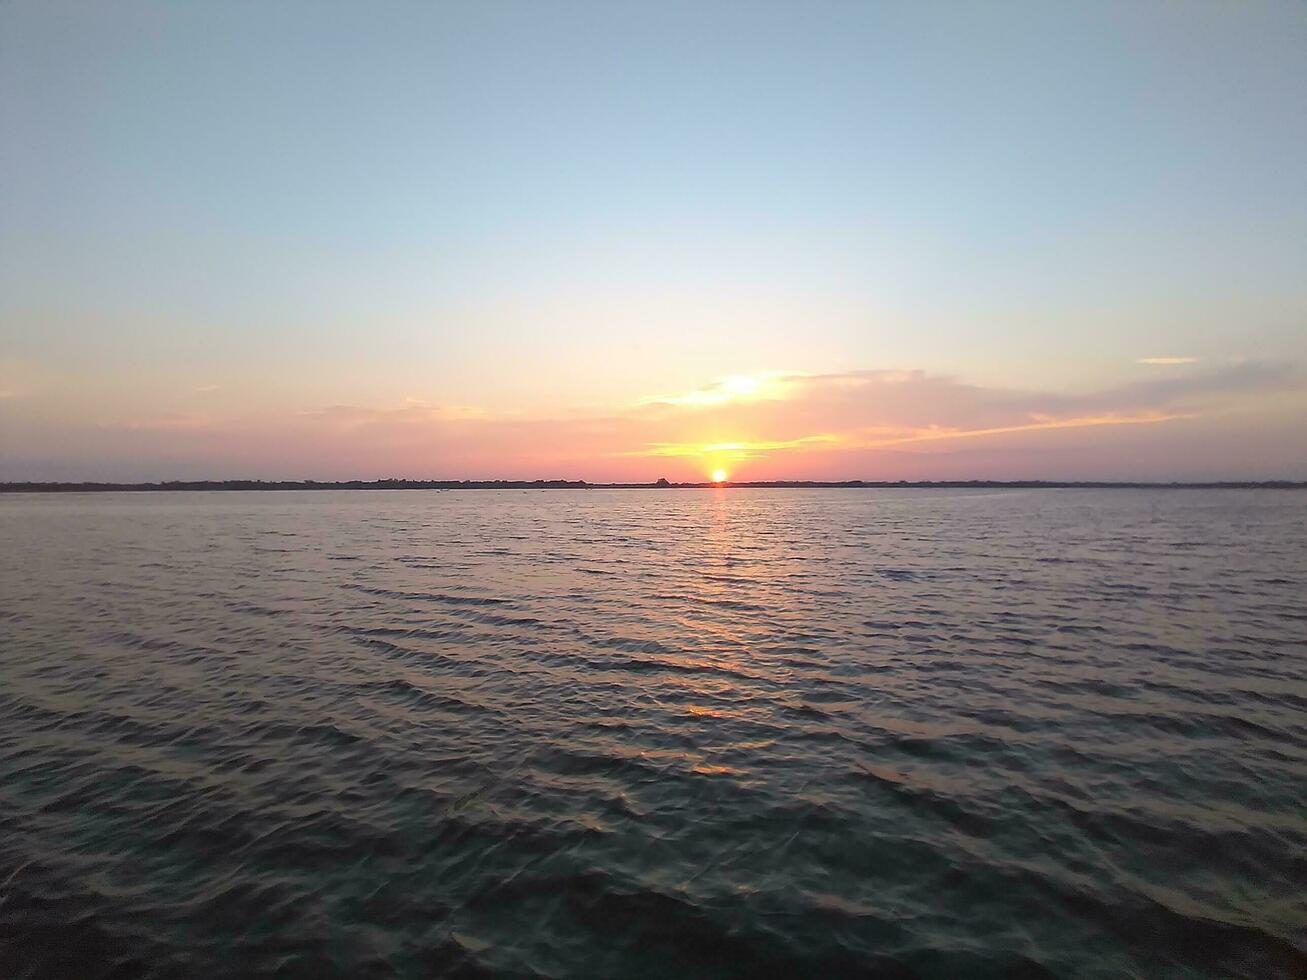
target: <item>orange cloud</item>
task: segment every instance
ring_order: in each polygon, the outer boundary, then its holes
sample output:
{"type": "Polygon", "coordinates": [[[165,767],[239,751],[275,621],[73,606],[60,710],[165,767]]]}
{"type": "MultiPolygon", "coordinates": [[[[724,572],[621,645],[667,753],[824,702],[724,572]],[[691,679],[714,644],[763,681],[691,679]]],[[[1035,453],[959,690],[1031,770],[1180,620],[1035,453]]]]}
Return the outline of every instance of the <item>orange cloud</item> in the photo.
{"type": "Polygon", "coordinates": [[[1151,424],[1195,417],[1191,415],[1150,412],[1137,415],[1112,415],[1040,421],[1025,424],[974,429],[952,429],[936,427],[893,438],[868,441],[861,444],[864,449],[928,441],[972,438],[1013,433],[1099,426],[1151,424]]]}
{"type": "MultiPolygon", "coordinates": [[[[50,446],[62,446],[59,473],[92,478],[107,471],[93,464],[130,460],[141,479],[179,476],[362,477],[396,474],[433,477],[651,479],[661,476],[698,479],[713,469],[728,467],[734,479],[802,474],[894,479],[906,460],[962,454],[966,445],[1005,453],[1003,465],[1066,445],[1125,446],[1113,432],[1213,424],[1237,409],[1255,422],[1256,407],[1273,398],[1300,398],[1299,377],[1289,368],[1244,362],[1203,373],[1172,374],[1096,392],[1067,394],[979,386],[921,371],[862,371],[820,375],[775,372],[721,379],[688,396],[648,400],[614,411],[535,417],[489,414],[471,406],[434,406],[414,397],[390,407],[331,406],[296,412],[227,417],[168,414],[78,428],[9,424],[3,479],[26,479],[33,470],[15,472],[27,460],[50,459],[50,446]]],[[[1044,472],[1029,465],[1020,475],[1044,472]]]]}
{"type": "Polygon", "coordinates": [[[727,460],[736,461],[755,459],[780,451],[840,444],[840,437],[832,434],[819,434],[789,440],[777,441],[753,441],[710,443],[655,443],[643,449],[635,450],[622,454],[632,456],[689,458],[694,457],[706,457],[723,461],[727,460]]]}
{"type": "Polygon", "coordinates": [[[650,397],[639,400],[638,406],[683,407],[711,407],[730,403],[789,398],[796,376],[780,372],[763,372],[754,374],[737,374],[721,378],[702,388],[679,395],[650,397]]]}

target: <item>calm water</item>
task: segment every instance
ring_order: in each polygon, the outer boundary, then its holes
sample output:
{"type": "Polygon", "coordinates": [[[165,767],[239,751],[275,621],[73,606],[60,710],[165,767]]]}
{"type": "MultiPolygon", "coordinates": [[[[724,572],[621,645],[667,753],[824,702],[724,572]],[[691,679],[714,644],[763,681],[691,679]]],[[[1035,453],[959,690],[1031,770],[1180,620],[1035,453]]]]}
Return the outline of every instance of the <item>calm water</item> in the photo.
{"type": "Polygon", "coordinates": [[[504,976],[1289,977],[1307,974],[1307,493],[1254,491],[703,491],[166,494],[0,497],[0,976],[504,976]]]}

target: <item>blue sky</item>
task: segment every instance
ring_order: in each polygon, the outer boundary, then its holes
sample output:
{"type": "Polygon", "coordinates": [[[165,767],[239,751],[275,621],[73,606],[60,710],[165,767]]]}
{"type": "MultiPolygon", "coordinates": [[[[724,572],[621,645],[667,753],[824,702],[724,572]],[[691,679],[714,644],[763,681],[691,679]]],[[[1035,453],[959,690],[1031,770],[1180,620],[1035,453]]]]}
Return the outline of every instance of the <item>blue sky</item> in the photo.
{"type": "MultiPolygon", "coordinates": [[[[1274,367],[1277,385],[1184,409],[1215,420],[1205,472],[1307,475],[1293,370],[1307,358],[1307,6],[1299,3],[656,3],[15,3],[0,6],[0,388],[2,478],[61,474],[194,475],[232,468],[275,469],[287,420],[334,407],[381,414],[423,405],[440,414],[509,419],[611,419],[647,399],[700,390],[730,376],[916,371],[995,391],[1094,394],[1180,372],[1213,376],[1250,362],[1274,367]],[[266,447],[266,458],[196,449],[195,434],[222,431],[266,447]],[[1217,439],[1239,417],[1269,455],[1249,461],[1244,436],[1217,439]],[[1194,358],[1184,365],[1139,364],[1146,357],[1194,358]]],[[[435,431],[388,461],[420,473],[539,466],[542,460],[501,446],[498,457],[458,450],[435,431]]],[[[326,436],[289,476],[374,464],[326,436]]],[[[628,450],[603,447],[544,460],[592,473],[632,467],[628,450]]],[[[1124,445],[1095,464],[1129,471],[1140,451],[1124,445]]],[[[839,465],[879,472],[892,465],[870,451],[839,465]]],[[[923,424],[962,430],[968,421],[945,413],[923,424]]],[[[765,458],[778,474],[794,461],[781,450],[765,458]]],[[[929,456],[974,452],[930,441],[929,456]]],[[[1168,463],[1178,475],[1193,459],[1177,449],[1168,463]]]]}

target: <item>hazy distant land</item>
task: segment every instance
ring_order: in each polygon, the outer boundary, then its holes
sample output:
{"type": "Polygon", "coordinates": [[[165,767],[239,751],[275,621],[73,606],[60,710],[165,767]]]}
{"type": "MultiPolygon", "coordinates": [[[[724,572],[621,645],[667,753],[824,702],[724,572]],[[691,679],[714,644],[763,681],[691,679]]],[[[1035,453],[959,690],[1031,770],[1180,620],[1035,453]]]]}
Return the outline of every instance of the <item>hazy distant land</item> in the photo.
{"type": "Polygon", "coordinates": [[[773,481],[671,482],[664,479],[641,483],[624,482],[594,483],[581,480],[420,480],[390,478],[370,481],[264,481],[260,480],[174,481],[147,483],[73,482],[18,482],[0,483],[0,493],[61,493],[173,491],[291,491],[314,490],[408,490],[657,489],[697,489],[718,487],[791,489],[852,488],[958,489],[963,488],[1061,489],[1165,488],[1188,489],[1307,489],[1307,482],[1280,480],[1258,481],[1162,482],[1017,480],[915,481],[879,481],[859,480],[837,481],[773,481]]]}

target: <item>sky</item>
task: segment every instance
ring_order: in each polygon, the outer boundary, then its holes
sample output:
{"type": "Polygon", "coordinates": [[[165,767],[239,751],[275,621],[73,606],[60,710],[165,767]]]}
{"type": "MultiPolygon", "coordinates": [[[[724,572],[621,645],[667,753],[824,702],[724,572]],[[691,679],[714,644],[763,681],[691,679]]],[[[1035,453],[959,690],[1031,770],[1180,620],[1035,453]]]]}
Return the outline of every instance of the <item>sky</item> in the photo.
{"type": "Polygon", "coordinates": [[[0,480],[472,478],[699,479],[719,468],[735,479],[1307,479],[1307,5],[1300,2],[674,2],[80,2],[9,0],[0,4],[0,480]]]}

